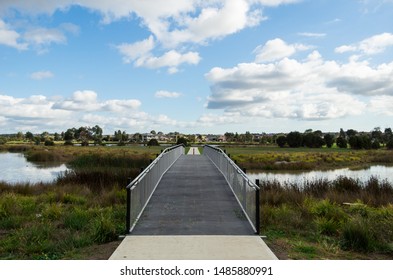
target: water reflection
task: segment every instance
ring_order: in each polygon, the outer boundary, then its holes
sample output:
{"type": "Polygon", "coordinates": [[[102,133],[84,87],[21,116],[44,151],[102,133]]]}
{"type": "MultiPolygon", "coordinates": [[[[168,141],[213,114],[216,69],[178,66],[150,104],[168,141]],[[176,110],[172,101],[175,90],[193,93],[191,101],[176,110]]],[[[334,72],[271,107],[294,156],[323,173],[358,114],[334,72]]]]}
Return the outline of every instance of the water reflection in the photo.
{"type": "Polygon", "coordinates": [[[344,176],[358,180],[363,183],[368,181],[371,177],[375,177],[381,180],[386,180],[393,185],[393,167],[387,166],[376,165],[370,167],[366,169],[356,170],[351,170],[347,168],[338,169],[334,170],[322,171],[294,172],[284,172],[280,171],[276,172],[250,172],[247,174],[249,178],[253,180],[258,179],[262,181],[270,181],[275,180],[281,183],[294,183],[302,185],[307,181],[312,181],[316,180],[325,179],[332,181],[336,179],[340,176],[344,176]]]}
{"type": "Polygon", "coordinates": [[[61,164],[56,166],[52,164],[51,165],[35,164],[27,161],[23,154],[19,153],[0,153],[0,180],[11,184],[22,183],[28,182],[33,184],[41,182],[48,183],[53,182],[61,172],[68,170],[67,166],[65,164],[61,164]]]}

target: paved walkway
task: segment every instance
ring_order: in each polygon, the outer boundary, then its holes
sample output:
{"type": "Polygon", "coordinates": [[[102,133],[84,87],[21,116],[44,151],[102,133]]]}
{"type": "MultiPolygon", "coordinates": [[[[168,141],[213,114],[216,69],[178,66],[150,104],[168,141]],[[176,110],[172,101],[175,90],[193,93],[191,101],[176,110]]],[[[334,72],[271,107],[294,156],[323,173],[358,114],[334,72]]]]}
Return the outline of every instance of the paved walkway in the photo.
{"type": "Polygon", "coordinates": [[[199,149],[196,147],[191,147],[187,154],[190,155],[200,155],[199,149]]]}
{"type": "Polygon", "coordinates": [[[267,246],[261,238],[257,236],[127,236],[110,258],[112,260],[277,260],[277,258],[267,246]]]}
{"type": "Polygon", "coordinates": [[[134,235],[253,235],[254,233],[251,226],[242,211],[235,197],[229,187],[225,179],[210,160],[204,155],[198,156],[182,155],[163,177],[144,212],[131,234],[134,235]]]}

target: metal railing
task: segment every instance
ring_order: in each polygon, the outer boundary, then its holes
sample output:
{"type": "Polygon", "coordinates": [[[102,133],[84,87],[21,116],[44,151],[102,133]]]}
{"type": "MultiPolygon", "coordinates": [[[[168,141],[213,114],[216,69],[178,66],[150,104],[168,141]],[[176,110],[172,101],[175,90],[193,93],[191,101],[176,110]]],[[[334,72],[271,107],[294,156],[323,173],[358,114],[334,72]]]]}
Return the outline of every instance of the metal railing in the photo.
{"type": "Polygon", "coordinates": [[[133,181],[127,185],[127,204],[126,227],[126,233],[128,234],[132,231],[155,190],[165,172],[171,167],[180,156],[184,154],[184,145],[178,145],[166,149],[145,169],[133,181]]]}
{"type": "Polygon", "coordinates": [[[259,234],[260,226],[259,193],[260,189],[258,185],[248,178],[246,174],[226,155],[224,151],[216,147],[208,145],[204,146],[203,154],[207,156],[214,164],[223,175],[232,191],[233,192],[243,211],[255,232],[259,234]]]}

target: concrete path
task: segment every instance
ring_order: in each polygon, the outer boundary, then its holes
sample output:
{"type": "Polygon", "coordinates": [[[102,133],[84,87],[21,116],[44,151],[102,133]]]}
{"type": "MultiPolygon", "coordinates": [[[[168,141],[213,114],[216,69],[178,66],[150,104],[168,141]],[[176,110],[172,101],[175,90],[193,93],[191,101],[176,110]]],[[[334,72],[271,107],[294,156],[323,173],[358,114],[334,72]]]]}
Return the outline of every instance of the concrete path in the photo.
{"type": "Polygon", "coordinates": [[[267,246],[261,238],[257,236],[127,236],[110,258],[112,260],[277,260],[277,258],[267,246]]]}
{"type": "Polygon", "coordinates": [[[187,154],[188,155],[200,155],[199,149],[196,147],[191,147],[187,154]]]}

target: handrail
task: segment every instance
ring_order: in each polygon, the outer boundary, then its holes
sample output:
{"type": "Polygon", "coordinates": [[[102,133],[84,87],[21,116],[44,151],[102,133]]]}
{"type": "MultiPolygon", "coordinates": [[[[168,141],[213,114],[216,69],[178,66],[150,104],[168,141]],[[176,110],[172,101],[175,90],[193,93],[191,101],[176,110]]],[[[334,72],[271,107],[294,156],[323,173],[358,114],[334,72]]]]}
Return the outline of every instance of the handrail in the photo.
{"type": "Polygon", "coordinates": [[[260,206],[259,197],[260,187],[250,179],[248,177],[242,169],[240,169],[224,151],[217,147],[209,145],[204,145],[204,149],[203,153],[209,158],[221,173],[222,173],[240,206],[255,232],[259,234],[260,226],[260,213],[259,204],[260,206]]]}
{"type": "Polygon", "coordinates": [[[203,145],[215,150],[223,155],[227,160],[236,170],[249,184],[251,187],[257,190],[261,189],[260,188],[256,183],[252,181],[236,163],[221,149],[217,147],[210,145],[203,145]]]}
{"type": "Polygon", "coordinates": [[[126,186],[127,194],[127,204],[126,227],[126,234],[128,234],[132,231],[147,205],[162,177],[166,172],[183,153],[184,155],[184,144],[174,146],[164,149],[159,156],[149,164],[149,166],[145,169],[131,182],[126,186]]]}
{"type": "Polygon", "coordinates": [[[183,148],[184,146],[184,144],[181,144],[173,146],[167,148],[161,152],[157,158],[152,162],[132,181],[128,184],[126,188],[128,189],[133,187],[136,184],[143,179],[143,178],[152,168],[152,167],[156,165],[158,161],[162,158],[164,154],[170,151],[178,148],[182,146],[183,148]]]}

